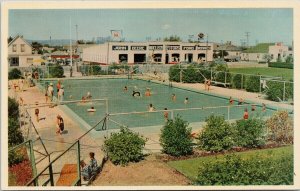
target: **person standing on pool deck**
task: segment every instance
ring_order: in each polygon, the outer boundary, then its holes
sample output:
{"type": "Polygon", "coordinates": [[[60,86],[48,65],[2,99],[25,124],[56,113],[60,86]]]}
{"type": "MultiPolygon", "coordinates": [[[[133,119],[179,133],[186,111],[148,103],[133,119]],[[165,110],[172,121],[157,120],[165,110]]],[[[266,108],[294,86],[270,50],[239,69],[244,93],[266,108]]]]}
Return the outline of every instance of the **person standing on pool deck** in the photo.
{"type": "Polygon", "coordinates": [[[57,115],[56,124],[57,125],[57,129],[56,134],[62,134],[62,133],[64,130],[64,122],[63,118],[59,115],[57,115]]]}
{"type": "Polygon", "coordinates": [[[53,87],[53,83],[50,83],[49,87],[48,88],[48,95],[50,99],[50,102],[52,102],[53,98],[54,91],[53,87]]]}
{"type": "Polygon", "coordinates": [[[188,97],[186,97],[184,101],[184,104],[188,104],[189,102],[188,97]]]}
{"type": "Polygon", "coordinates": [[[61,85],[60,80],[59,79],[56,85],[57,91],[57,95],[59,91],[61,87],[61,85]]]}
{"type": "Polygon", "coordinates": [[[63,101],[64,91],[64,87],[63,84],[59,90],[58,95],[58,100],[59,102],[63,101]]]}

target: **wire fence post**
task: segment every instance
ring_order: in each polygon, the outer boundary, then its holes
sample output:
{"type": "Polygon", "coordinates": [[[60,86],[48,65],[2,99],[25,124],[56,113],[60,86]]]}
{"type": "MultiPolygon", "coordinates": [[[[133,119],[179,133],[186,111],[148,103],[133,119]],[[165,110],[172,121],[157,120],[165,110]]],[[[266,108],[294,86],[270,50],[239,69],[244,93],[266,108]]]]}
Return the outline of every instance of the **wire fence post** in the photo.
{"type": "Polygon", "coordinates": [[[283,101],[285,101],[285,92],[286,92],[285,88],[286,88],[285,82],[284,80],[284,84],[283,95],[283,101]]]}
{"type": "Polygon", "coordinates": [[[212,75],[213,77],[212,72],[212,67],[210,70],[210,80],[212,80],[212,75]]]}
{"type": "Polygon", "coordinates": [[[50,184],[52,186],[54,186],[54,182],[53,175],[52,163],[50,163],[49,168],[50,184]]]}
{"type": "Polygon", "coordinates": [[[174,112],[175,111],[171,110],[171,118],[173,121],[174,117],[174,112]]]}
{"type": "Polygon", "coordinates": [[[261,74],[259,77],[259,92],[261,95],[261,74]]]}
{"type": "Polygon", "coordinates": [[[244,78],[243,80],[244,76],[242,73],[241,80],[241,89],[243,89],[243,82],[244,78]]]}
{"type": "Polygon", "coordinates": [[[227,106],[227,119],[230,120],[230,106],[227,106]]]}
{"type": "MultiPolygon", "coordinates": [[[[37,174],[37,172],[35,160],[34,153],[32,140],[29,140],[30,150],[30,159],[32,168],[33,176],[35,177],[37,174]]],[[[38,186],[38,179],[37,177],[34,181],[34,185],[37,186],[38,186]]]]}
{"type": "Polygon", "coordinates": [[[182,83],[182,69],[180,69],[180,83],[182,83]]]}
{"type": "Polygon", "coordinates": [[[79,181],[77,185],[77,186],[81,186],[81,176],[80,161],[80,140],[77,140],[77,169],[79,181]]]}
{"type": "Polygon", "coordinates": [[[225,85],[226,87],[227,76],[227,72],[225,72],[225,83],[224,81],[225,85]]]}

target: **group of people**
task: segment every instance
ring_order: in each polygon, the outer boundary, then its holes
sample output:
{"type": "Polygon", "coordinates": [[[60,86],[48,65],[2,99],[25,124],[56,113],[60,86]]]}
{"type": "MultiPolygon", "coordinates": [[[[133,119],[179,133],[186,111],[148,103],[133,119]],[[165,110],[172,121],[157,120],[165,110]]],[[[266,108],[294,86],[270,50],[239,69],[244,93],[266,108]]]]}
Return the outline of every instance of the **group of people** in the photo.
{"type": "MultiPolygon", "coordinates": [[[[50,98],[50,102],[54,101],[53,100],[54,94],[54,89],[52,81],[48,86],[48,84],[46,85],[45,98],[46,104],[50,98]]],[[[56,85],[57,93],[57,98],[58,102],[62,102],[64,97],[64,86],[62,85],[60,80],[59,79],[56,85]]]]}
{"type": "Polygon", "coordinates": [[[82,97],[81,101],[84,103],[85,102],[88,100],[91,100],[92,98],[92,96],[90,92],[87,92],[87,94],[83,96],[82,97]]]}
{"type": "Polygon", "coordinates": [[[97,160],[95,158],[95,154],[94,152],[90,152],[89,154],[90,160],[89,164],[86,164],[83,159],[82,161],[81,159],[80,163],[81,169],[81,173],[85,181],[89,180],[92,176],[96,174],[99,168],[97,162],[97,160]]]}

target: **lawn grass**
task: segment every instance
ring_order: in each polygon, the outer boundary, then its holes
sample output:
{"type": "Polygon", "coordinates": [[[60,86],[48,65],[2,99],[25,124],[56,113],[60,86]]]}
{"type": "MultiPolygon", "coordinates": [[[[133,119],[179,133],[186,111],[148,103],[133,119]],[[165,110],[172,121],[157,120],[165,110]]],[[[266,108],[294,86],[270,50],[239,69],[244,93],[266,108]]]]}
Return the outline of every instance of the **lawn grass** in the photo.
{"type": "Polygon", "coordinates": [[[229,71],[232,72],[236,73],[251,74],[259,74],[269,76],[283,77],[284,79],[289,80],[293,79],[293,69],[279,68],[257,68],[253,67],[251,68],[229,68],[229,71]]]}
{"type": "MultiPolygon", "coordinates": [[[[206,162],[212,160],[220,159],[224,158],[224,155],[219,155],[215,156],[212,156],[195,158],[186,160],[175,161],[171,161],[167,163],[169,166],[175,169],[180,172],[191,180],[195,182],[198,173],[198,169],[201,162],[206,162]]],[[[281,157],[279,156],[285,155],[289,155],[293,154],[293,146],[287,146],[285,147],[275,148],[271,149],[255,150],[243,152],[237,152],[236,154],[241,156],[244,160],[256,154],[260,154],[261,156],[266,157],[270,156],[272,152],[273,157],[276,156],[281,157]]]]}

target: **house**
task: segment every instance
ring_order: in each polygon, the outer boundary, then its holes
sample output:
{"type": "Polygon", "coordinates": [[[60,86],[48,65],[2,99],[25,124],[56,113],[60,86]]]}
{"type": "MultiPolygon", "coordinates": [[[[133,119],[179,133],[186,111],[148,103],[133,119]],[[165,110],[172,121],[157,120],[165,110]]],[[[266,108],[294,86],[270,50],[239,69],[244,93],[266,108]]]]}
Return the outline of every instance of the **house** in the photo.
{"type": "Polygon", "coordinates": [[[231,41],[229,41],[224,44],[216,44],[215,52],[222,54],[222,51],[228,53],[228,55],[224,56],[223,57],[225,61],[239,61],[241,58],[242,48],[240,47],[238,47],[232,44],[231,41]]]}
{"type": "Polygon", "coordinates": [[[270,63],[271,62],[276,62],[279,58],[281,61],[285,61],[288,56],[293,56],[293,51],[287,46],[282,43],[260,43],[255,46],[248,49],[244,51],[243,52],[241,55],[241,60],[249,61],[266,62],[265,58],[263,57],[266,55],[270,55],[271,57],[270,63]]]}
{"type": "Polygon", "coordinates": [[[40,64],[44,61],[39,54],[33,54],[32,51],[33,48],[32,47],[23,37],[24,36],[17,35],[8,45],[8,62],[9,66],[27,67],[35,65],[42,65],[40,64]]]}
{"type": "Polygon", "coordinates": [[[241,60],[246,61],[250,61],[263,62],[267,61],[264,59],[264,55],[269,54],[269,46],[273,46],[275,44],[273,43],[260,43],[255,46],[249,48],[243,51],[243,53],[241,55],[241,60]]]}

